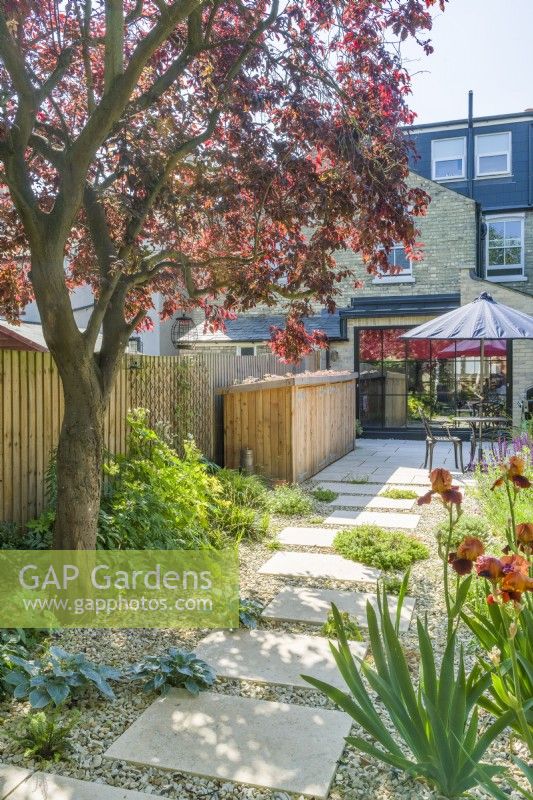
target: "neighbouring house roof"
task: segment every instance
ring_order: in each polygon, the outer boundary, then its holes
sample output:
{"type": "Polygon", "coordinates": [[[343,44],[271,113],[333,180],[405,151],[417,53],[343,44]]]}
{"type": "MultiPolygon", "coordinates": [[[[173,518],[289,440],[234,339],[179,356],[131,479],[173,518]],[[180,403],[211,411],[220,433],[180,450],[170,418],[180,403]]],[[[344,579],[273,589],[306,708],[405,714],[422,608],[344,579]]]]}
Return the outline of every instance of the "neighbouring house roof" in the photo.
{"type": "Polygon", "coordinates": [[[454,309],[460,307],[460,293],[455,293],[436,295],[410,295],[383,297],[357,297],[351,298],[351,308],[343,309],[339,312],[341,318],[355,318],[401,316],[408,316],[424,314],[431,315],[438,315],[454,309]]]}
{"type": "MultiPolygon", "coordinates": [[[[0,318],[0,349],[7,349],[31,351],[48,352],[48,348],[45,341],[43,332],[42,325],[38,323],[33,323],[23,322],[18,325],[15,325],[0,318]]],[[[100,350],[102,336],[98,335],[96,345],[96,351],[100,350]]]]}
{"type": "Polygon", "coordinates": [[[4,320],[0,319],[0,349],[5,349],[24,350],[46,352],[48,349],[45,342],[42,330],[42,326],[38,324],[22,323],[18,325],[11,324],[4,320]]]}
{"type": "MultiPolygon", "coordinates": [[[[271,337],[271,325],[284,329],[286,318],[283,314],[273,315],[266,314],[248,315],[243,314],[236,319],[226,321],[226,330],[213,332],[208,330],[204,330],[204,323],[198,324],[178,340],[185,345],[193,342],[209,343],[247,342],[268,341],[271,337]]],[[[304,319],[304,324],[307,331],[322,330],[331,340],[347,338],[341,333],[341,321],[339,313],[331,314],[324,312],[319,315],[315,315],[304,319]]]]}

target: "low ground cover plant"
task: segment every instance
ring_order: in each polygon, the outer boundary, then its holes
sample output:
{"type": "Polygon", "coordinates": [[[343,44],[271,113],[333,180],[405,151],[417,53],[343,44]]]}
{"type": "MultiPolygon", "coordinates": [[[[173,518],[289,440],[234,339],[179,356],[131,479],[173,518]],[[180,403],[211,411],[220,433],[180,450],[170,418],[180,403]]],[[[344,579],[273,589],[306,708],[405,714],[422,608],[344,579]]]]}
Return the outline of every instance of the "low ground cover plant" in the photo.
{"type": "MultiPolygon", "coordinates": [[[[359,625],[356,619],[346,611],[339,612],[346,638],[353,641],[363,641],[364,638],[359,625]]],[[[324,637],[338,639],[337,629],[334,615],[331,610],[326,621],[321,628],[321,632],[324,637]]]]}
{"type": "Polygon", "coordinates": [[[38,711],[28,715],[24,720],[20,730],[11,736],[23,750],[25,758],[30,758],[46,762],[58,762],[71,748],[71,734],[79,719],[79,714],[74,712],[66,719],[64,715],[59,716],[57,712],[38,711]]]}
{"type": "Polygon", "coordinates": [[[312,492],[312,496],[319,502],[331,502],[338,497],[338,493],[332,490],[319,487],[312,492]]]}
{"type": "Polygon", "coordinates": [[[403,489],[391,487],[379,493],[379,496],[388,498],[393,499],[417,499],[418,495],[414,490],[403,489]]]}
{"type": "Polygon", "coordinates": [[[143,688],[145,692],[157,691],[164,693],[171,687],[182,687],[195,696],[201,691],[210,688],[216,679],[216,674],[210,666],[192,652],[173,647],[160,655],[148,656],[140,662],[132,666],[127,674],[130,680],[144,680],[143,688]]]}
{"type": "Polygon", "coordinates": [[[425,544],[402,532],[386,530],[374,525],[362,525],[355,528],[339,531],[334,541],[334,547],[335,551],[346,558],[385,570],[405,570],[416,561],[425,559],[429,557],[429,551],[425,544]]]}
{"type": "Polygon", "coordinates": [[[281,484],[275,487],[269,498],[269,509],[271,513],[281,516],[305,516],[311,514],[314,508],[313,501],[309,495],[296,485],[281,484]]]}

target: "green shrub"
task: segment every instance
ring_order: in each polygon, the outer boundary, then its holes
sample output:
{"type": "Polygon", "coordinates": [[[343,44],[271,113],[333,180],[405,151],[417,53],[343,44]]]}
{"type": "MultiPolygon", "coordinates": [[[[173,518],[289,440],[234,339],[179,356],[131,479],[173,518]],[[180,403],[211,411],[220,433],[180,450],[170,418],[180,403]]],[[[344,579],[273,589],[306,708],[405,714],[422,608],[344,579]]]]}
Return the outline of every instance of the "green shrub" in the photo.
{"type": "Polygon", "coordinates": [[[0,550],[23,549],[22,542],[22,533],[19,525],[12,522],[0,522],[0,550]]]}
{"type": "Polygon", "coordinates": [[[418,494],[413,490],[401,489],[392,487],[378,493],[380,497],[384,497],[392,499],[418,499],[418,494]]]}
{"type": "Polygon", "coordinates": [[[41,709],[51,704],[58,706],[78,696],[90,687],[95,687],[106,699],[114,700],[114,694],[109,682],[121,678],[122,674],[115,668],[90,662],[83,653],[71,654],[58,647],[51,647],[48,653],[40,659],[29,660],[18,656],[10,657],[13,668],[6,671],[4,678],[5,683],[11,687],[15,700],[28,700],[33,708],[41,709]]]}
{"type": "Polygon", "coordinates": [[[215,681],[216,675],[210,666],[204,661],[196,657],[195,653],[172,647],[161,655],[153,656],[148,656],[139,663],[130,668],[128,676],[131,680],[145,679],[143,690],[147,692],[154,691],[166,692],[170,687],[182,687],[195,696],[201,691],[211,687],[215,681]]]}
{"type": "Polygon", "coordinates": [[[226,499],[237,505],[259,510],[266,510],[268,503],[268,490],[261,478],[255,475],[247,475],[238,471],[224,468],[219,470],[215,475],[222,485],[223,494],[226,499]]]}
{"type": "Polygon", "coordinates": [[[299,486],[282,485],[278,485],[271,494],[269,500],[269,510],[274,514],[281,516],[305,516],[309,514],[313,511],[313,503],[311,498],[299,486]]]}
{"type": "Polygon", "coordinates": [[[356,528],[343,530],[338,533],[334,541],[334,547],[337,553],[349,559],[385,570],[404,570],[417,560],[422,560],[429,557],[429,550],[423,543],[402,532],[385,530],[375,525],[363,525],[356,528]]]}
{"type": "Polygon", "coordinates": [[[269,514],[260,515],[253,509],[236,505],[229,501],[220,501],[214,515],[214,521],[220,532],[220,542],[211,542],[221,548],[224,544],[224,537],[238,542],[243,539],[253,539],[258,540],[267,535],[269,526],[269,514]]]}
{"type": "MultiPolygon", "coordinates": [[[[354,641],[363,641],[363,636],[359,626],[355,618],[350,615],[349,612],[343,611],[345,612],[339,612],[347,639],[354,641]]],[[[333,612],[330,612],[326,621],[321,628],[321,632],[323,636],[337,639],[338,637],[337,629],[333,612]]]]}
{"type": "Polygon", "coordinates": [[[13,739],[24,748],[24,757],[40,760],[56,762],[71,749],[71,732],[79,720],[79,714],[72,713],[70,719],[66,721],[55,713],[48,713],[41,711],[30,714],[25,718],[22,731],[14,735],[13,739]]]}
{"type": "Polygon", "coordinates": [[[426,627],[418,619],[417,627],[421,666],[419,686],[414,685],[400,639],[390,616],[385,595],[380,599],[379,619],[371,604],[367,604],[367,621],[375,669],[362,662],[360,675],[350,650],[339,612],[333,606],[339,641],[338,647],[332,644],[336,661],[347,686],[349,693],[310,676],[302,677],[350,715],[367,736],[363,738],[358,731],[346,741],[362,752],[417,779],[422,779],[445,798],[460,798],[478,785],[489,787],[494,797],[506,797],[493,783],[493,777],[504,773],[504,766],[481,762],[486,751],[512,718],[512,712],[508,712],[495,722],[489,720],[484,726],[483,734],[479,735],[476,703],[486,687],[486,680],[477,681],[474,675],[466,675],[462,650],[457,649],[455,632],[451,637],[439,665],[426,627]],[[375,695],[379,698],[386,712],[376,708],[375,695]]]}
{"type": "Polygon", "coordinates": [[[312,496],[317,500],[321,502],[330,502],[334,500],[338,497],[338,493],[328,489],[318,488],[312,492],[312,496]]]}
{"type": "Polygon", "coordinates": [[[185,454],[182,459],[147,424],[147,411],[138,408],[127,417],[131,432],[128,438],[128,454],[110,461],[105,469],[108,477],[100,511],[98,545],[105,549],[195,549],[212,546],[221,547],[231,541],[264,535],[269,520],[258,516],[255,510],[261,503],[260,496],[267,491],[257,478],[250,479],[228,470],[219,470],[215,475],[192,441],[186,440],[183,445],[185,454]],[[253,503],[253,507],[247,502],[246,497],[253,503]]]}
{"type": "Polygon", "coordinates": [[[0,550],[31,550],[29,549],[40,550],[48,549],[51,547],[53,535],[53,526],[55,519],[55,512],[46,510],[37,518],[26,523],[26,528],[16,524],[7,522],[0,522],[0,550]]]}

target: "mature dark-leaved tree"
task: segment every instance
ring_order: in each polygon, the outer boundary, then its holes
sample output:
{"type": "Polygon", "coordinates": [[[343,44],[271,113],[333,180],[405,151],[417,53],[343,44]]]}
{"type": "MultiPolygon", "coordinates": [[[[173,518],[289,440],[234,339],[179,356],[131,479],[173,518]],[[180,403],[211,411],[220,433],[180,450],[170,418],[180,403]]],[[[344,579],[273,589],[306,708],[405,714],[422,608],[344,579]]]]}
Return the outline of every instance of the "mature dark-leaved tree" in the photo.
{"type": "Polygon", "coordinates": [[[424,212],[428,197],[406,185],[408,146],[399,126],[414,119],[406,106],[410,77],[402,65],[398,43],[412,35],[430,52],[424,33],[431,27],[430,7],[438,0],[42,0],[0,0],[0,313],[13,320],[32,296],[37,302],[46,341],[61,374],[65,398],[65,412],[58,449],[58,501],[54,545],[64,548],[94,548],[101,486],[103,416],[119,363],[132,331],[144,324],[155,292],[164,298],[163,314],[200,306],[216,328],[231,314],[262,304],[286,303],[287,330],[274,332],[273,349],[290,360],[321,340],[321,334],[306,335],[300,322],[313,300],[333,309],[338,281],[349,274],[335,265],[334,252],[345,247],[360,252],[371,270],[386,266],[386,251],[397,241],[412,249],[416,240],[415,216],[424,212]],[[70,291],[83,283],[92,286],[95,302],[86,329],[79,331],[71,308],[70,291]],[[94,351],[99,332],[103,335],[99,352],[94,351]]]}

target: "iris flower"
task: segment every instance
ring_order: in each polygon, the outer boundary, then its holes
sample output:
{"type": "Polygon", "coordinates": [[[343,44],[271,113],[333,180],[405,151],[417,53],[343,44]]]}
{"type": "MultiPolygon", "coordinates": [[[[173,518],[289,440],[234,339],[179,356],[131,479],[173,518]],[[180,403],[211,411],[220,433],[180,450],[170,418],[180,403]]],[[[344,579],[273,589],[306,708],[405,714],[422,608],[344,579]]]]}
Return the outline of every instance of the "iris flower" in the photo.
{"type": "Polygon", "coordinates": [[[438,494],[445,505],[451,504],[460,505],[463,499],[458,487],[452,485],[453,479],[451,473],[447,470],[443,468],[436,468],[431,471],[430,475],[431,489],[425,494],[418,499],[418,505],[431,504],[432,496],[438,494]]]}
{"type": "Polygon", "coordinates": [[[525,476],[526,462],[524,458],[518,455],[513,455],[508,462],[500,464],[502,474],[493,484],[491,488],[494,489],[503,485],[511,481],[516,489],[521,489],[530,488],[532,485],[528,478],[525,476]]]}
{"type": "Polygon", "coordinates": [[[458,547],[456,552],[450,552],[448,560],[455,572],[460,575],[466,575],[471,572],[475,561],[484,554],[484,546],[480,539],[476,537],[465,537],[458,547]]]}

